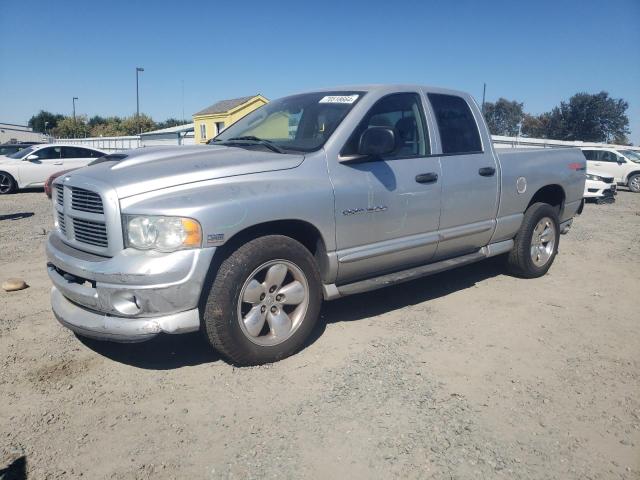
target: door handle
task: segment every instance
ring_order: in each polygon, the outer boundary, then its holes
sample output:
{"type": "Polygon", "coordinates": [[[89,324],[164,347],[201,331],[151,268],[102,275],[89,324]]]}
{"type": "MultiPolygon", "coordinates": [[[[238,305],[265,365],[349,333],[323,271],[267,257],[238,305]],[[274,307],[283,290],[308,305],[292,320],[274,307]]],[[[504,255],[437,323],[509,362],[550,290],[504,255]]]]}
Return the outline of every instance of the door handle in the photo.
{"type": "Polygon", "coordinates": [[[437,182],[438,176],[438,174],[434,172],[428,172],[430,173],[425,173],[416,175],[415,180],[418,183],[424,184],[437,182]]]}
{"type": "Polygon", "coordinates": [[[54,162],[54,165],[61,165],[64,163],[61,161],[59,162],[54,162]]]}
{"type": "Polygon", "coordinates": [[[496,170],[494,167],[483,167],[478,170],[479,175],[487,177],[493,176],[495,174],[496,170]]]}

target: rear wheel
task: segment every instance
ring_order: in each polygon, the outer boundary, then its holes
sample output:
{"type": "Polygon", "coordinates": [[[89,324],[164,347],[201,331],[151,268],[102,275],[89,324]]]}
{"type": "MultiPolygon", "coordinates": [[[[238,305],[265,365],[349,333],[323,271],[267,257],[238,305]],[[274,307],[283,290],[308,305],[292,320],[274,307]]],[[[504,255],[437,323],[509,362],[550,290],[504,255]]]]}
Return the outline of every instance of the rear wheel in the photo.
{"type": "Polygon", "coordinates": [[[635,174],[630,177],[628,181],[628,186],[631,191],[635,193],[640,193],[640,174],[635,174]]]}
{"type": "Polygon", "coordinates": [[[204,314],[204,330],[211,345],[236,365],[253,365],[273,362],[288,356],[301,349],[317,321],[322,300],[320,274],[311,253],[300,243],[286,236],[270,235],[253,240],[240,247],[221,263],[208,296],[204,314]]]}
{"type": "Polygon", "coordinates": [[[14,179],[11,175],[5,172],[0,172],[0,194],[9,194],[14,193],[17,189],[17,184],[14,179]]]}
{"type": "Polygon", "coordinates": [[[535,203],[526,210],[521,227],[515,238],[515,244],[508,256],[507,264],[509,269],[513,274],[525,278],[536,278],[545,274],[551,266],[557,253],[559,241],[559,222],[557,212],[555,208],[545,203],[535,203]]]}

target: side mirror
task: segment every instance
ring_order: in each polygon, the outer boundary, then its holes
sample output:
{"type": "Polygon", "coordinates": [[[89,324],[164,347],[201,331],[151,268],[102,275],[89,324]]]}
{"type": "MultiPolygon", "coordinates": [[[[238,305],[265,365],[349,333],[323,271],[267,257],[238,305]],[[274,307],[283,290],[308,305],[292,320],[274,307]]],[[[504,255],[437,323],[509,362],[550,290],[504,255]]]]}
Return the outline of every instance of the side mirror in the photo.
{"type": "Polygon", "coordinates": [[[620,164],[620,165],[625,163],[625,161],[623,157],[617,157],[617,163],[620,164]]]}
{"type": "Polygon", "coordinates": [[[383,127],[369,127],[361,135],[358,148],[358,154],[366,156],[381,156],[392,152],[395,148],[396,143],[395,134],[391,128],[383,127]]]}
{"type": "Polygon", "coordinates": [[[40,157],[36,154],[30,154],[24,159],[27,161],[32,161],[40,159],[38,158],[40,157]]]}

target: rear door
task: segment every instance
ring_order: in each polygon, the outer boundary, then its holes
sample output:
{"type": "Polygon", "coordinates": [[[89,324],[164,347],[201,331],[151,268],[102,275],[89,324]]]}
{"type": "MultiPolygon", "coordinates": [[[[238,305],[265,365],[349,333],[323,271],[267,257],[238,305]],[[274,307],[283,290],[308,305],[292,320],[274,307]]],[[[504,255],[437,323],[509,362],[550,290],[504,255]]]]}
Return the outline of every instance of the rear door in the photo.
{"type": "Polygon", "coordinates": [[[101,153],[91,149],[80,147],[63,147],[62,154],[64,161],[65,170],[75,169],[83,167],[87,165],[92,161],[104,155],[101,153]]]}
{"type": "Polygon", "coordinates": [[[460,96],[449,94],[427,93],[435,119],[439,136],[439,150],[442,173],[442,191],[440,227],[440,241],[434,260],[455,256],[475,251],[489,242],[494,230],[499,198],[498,179],[498,167],[490,143],[490,137],[486,134],[482,137],[479,125],[483,125],[479,111],[476,106],[460,96]]]}
{"type": "Polygon", "coordinates": [[[336,241],[338,249],[338,284],[428,262],[435,252],[438,239],[437,232],[440,210],[440,173],[439,159],[430,156],[431,147],[422,96],[417,92],[404,92],[387,95],[376,101],[353,132],[339,154],[342,159],[357,157],[357,146],[363,131],[372,126],[392,128],[396,136],[396,149],[381,158],[356,161],[329,162],[329,171],[335,194],[336,241]]]}
{"type": "Polygon", "coordinates": [[[47,147],[36,150],[32,155],[35,155],[39,158],[31,160],[24,160],[20,162],[19,173],[21,183],[24,187],[33,186],[41,186],[49,176],[63,169],[63,161],[61,157],[61,153],[62,147],[57,147],[47,147]]]}

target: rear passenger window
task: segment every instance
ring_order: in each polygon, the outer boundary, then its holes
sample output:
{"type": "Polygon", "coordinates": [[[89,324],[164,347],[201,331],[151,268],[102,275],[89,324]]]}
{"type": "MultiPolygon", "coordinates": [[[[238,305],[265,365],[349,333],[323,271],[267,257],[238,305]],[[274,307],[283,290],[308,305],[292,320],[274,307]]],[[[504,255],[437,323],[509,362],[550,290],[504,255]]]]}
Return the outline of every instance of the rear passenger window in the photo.
{"type": "Polygon", "coordinates": [[[481,140],[476,122],[470,108],[467,103],[463,98],[451,95],[429,93],[428,97],[432,106],[437,122],[442,145],[442,150],[444,154],[454,154],[477,153],[482,152],[481,140]]]}
{"type": "Polygon", "coordinates": [[[583,154],[586,160],[592,160],[590,161],[596,160],[596,151],[592,150],[583,150],[583,154]]]}

